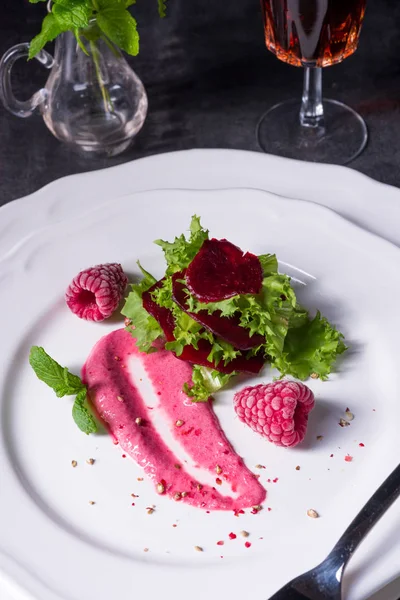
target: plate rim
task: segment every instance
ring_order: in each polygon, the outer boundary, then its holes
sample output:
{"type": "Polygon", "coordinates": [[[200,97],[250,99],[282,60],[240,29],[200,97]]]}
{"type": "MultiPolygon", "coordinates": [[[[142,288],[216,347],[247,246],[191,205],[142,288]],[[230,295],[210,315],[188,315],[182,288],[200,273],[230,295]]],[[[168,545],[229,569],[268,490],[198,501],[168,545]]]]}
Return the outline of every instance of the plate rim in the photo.
{"type": "Polygon", "coordinates": [[[69,175],[57,179],[28,195],[12,201],[0,207],[0,258],[9,252],[24,237],[29,235],[33,227],[39,229],[58,221],[57,200],[78,196],[82,201],[73,208],[84,212],[86,204],[92,206],[100,200],[103,186],[109,191],[108,182],[113,179],[117,187],[117,195],[157,189],[186,189],[175,184],[187,169],[191,180],[196,180],[195,172],[199,167],[218,184],[209,186],[199,178],[196,184],[191,184],[190,189],[256,189],[287,198],[307,201],[329,207],[359,226],[400,245],[400,235],[395,225],[397,212],[400,222],[400,189],[377,181],[364,174],[349,167],[305,162],[275,156],[253,151],[230,149],[189,149],[157,154],[98,170],[69,175]],[[250,178],[254,185],[241,182],[241,174],[237,174],[238,168],[252,173],[250,178]],[[376,191],[379,196],[379,204],[367,206],[366,198],[376,191]],[[37,208],[34,218],[27,218],[25,211],[34,202],[37,208]],[[86,183],[96,190],[96,194],[81,194],[86,183]],[[321,192],[321,183],[328,187],[328,199],[321,192]],[[385,219],[383,226],[379,223],[386,212],[391,213],[391,218],[385,219]],[[2,232],[7,232],[7,248],[2,243],[2,232]],[[286,168],[290,171],[290,177],[285,173],[286,168]],[[167,173],[163,173],[163,164],[167,173]],[[216,164],[220,173],[216,173],[216,164]],[[281,181],[280,174],[285,176],[281,181]]]}

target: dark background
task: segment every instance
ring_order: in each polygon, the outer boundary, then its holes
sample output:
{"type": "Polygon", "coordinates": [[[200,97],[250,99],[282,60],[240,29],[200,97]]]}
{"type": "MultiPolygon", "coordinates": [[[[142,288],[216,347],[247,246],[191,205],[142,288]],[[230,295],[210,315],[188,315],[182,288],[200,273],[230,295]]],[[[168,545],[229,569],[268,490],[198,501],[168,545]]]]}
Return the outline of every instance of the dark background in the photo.
{"type": "MultiPolygon", "coordinates": [[[[0,106],[0,205],[32,192],[51,181],[65,175],[104,167],[152,154],[193,147],[258,149],[254,129],[261,114],[275,102],[301,94],[302,70],[281,63],[266,50],[264,44],[259,0],[169,0],[169,16],[162,21],[157,17],[157,0],[138,0],[132,11],[138,20],[141,36],[141,51],[138,57],[129,61],[144,83],[149,97],[149,114],[144,127],[129,150],[115,159],[94,160],[80,157],[58,142],[48,131],[39,114],[25,120],[14,117],[0,106]]],[[[362,155],[350,165],[380,181],[400,186],[400,2],[396,0],[368,0],[366,17],[358,52],[340,65],[324,70],[325,95],[344,101],[358,110],[366,119],[370,133],[369,145],[362,155]]],[[[16,43],[29,40],[40,30],[40,23],[45,11],[45,4],[29,4],[27,0],[0,0],[0,54],[16,43]]],[[[36,61],[26,64],[20,60],[14,79],[15,92],[22,100],[45,83],[46,72],[36,61]]]]}

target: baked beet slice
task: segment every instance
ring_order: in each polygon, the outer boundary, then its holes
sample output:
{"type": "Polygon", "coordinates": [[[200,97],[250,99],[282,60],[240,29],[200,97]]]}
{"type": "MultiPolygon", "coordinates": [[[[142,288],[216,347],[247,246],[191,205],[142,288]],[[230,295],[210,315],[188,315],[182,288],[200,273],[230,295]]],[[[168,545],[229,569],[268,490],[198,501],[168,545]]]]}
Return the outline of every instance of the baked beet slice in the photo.
{"type": "Polygon", "coordinates": [[[221,316],[221,311],[216,311],[209,315],[206,310],[195,313],[188,311],[186,303],[187,299],[187,295],[185,291],[185,285],[181,281],[185,276],[185,271],[173,275],[173,297],[178,306],[192,318],[201,324],[215,334],[231,344],[236,348],[243,350],[247,350],[265,343],[265,337],[257,333],[250,337],[248,330],[240,326],[240,321],[238,317],[234,315],[230,317],[221,316]]]}
{"type": "Polygon", "coordinates": [[[262,267],[258,257],[250,253],[245,253],[239,248],[225,239],[220,240],[213,239],[205,241],[197,254],[188,267],[186,277],[188,288],[193,295],[202,302],[213,302],[223,300],[239,294],[256,294],[260,292],[262,284],[262,267]]]}
{"type": "MultiPolygon", "coordinates": [[[[231,373],[235,371],[254,373],[258,373],[264,364],[264,360],[262,356],[258,356],[247,359],[244,355],[240,355],[225,367],[221,361],[217,366],[213,363],[207,360],[212,348],[211,344],[207,340],[199,339],[198,350],[191,346],[185,346],[181,355],[177,357],[178,359],[215,369],[223,373],[231,373]]],[[[157,282],[142,295],[143,307],[155,318],[162,328],[167,341],[175,341],[173,333],[175,326],[175,322],[172,312],[167,308],[158,306],[151,297],[151,293],[160,287],[164,281],[163,279],[157,282]]]]}
{"type": "Polygon", "coordinates": [[[167,308],[159,306],[151,297],[151,293],[162,286],[164,278],[157,282],[150,288],[142,294],[142,304],[146,311],[153,316],[162,328],[167,341],[174,341],[175,339],[173,333],[175,326],[174,318],[172,312],[167,308]]]}

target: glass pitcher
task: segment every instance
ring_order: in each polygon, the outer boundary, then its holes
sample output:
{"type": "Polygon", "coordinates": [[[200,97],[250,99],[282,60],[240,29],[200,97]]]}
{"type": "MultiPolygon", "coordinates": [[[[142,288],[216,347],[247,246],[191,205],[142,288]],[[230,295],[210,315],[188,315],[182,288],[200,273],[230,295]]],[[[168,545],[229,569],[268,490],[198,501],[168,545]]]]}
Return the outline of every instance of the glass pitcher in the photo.
{"type": "Polygon", "coordinates": [[[102,39],[88,40],[82,36],[82,47],[78,44],[72,32],[66,32],[57,38],[54,58],[43,49],[35,58],[46,68],[51,70],[44,88],[38,91],[28,101],[20,101],[14,96],[11,85],[11,70],[16,60],[28,57],[29,44],[22,43],[10,48],[4,55],[0,63],[0,97],[5,107],[13,114],[23,118],[28,117],[39,109],[47,126],[56,138],[86,153],[98,156],[114,156],[124,151],[141,128],[146,118],[148,103],[144,86],[116,47],[102,39]]]}

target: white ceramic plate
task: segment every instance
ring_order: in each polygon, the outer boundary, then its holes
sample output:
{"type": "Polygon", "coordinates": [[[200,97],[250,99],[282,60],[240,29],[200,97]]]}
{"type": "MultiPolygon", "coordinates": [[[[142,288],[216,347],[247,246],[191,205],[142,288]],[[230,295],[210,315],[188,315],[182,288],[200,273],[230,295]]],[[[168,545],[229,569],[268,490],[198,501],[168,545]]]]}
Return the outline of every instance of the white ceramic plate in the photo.
{"type": "MultiPolygon", "coordinates": [[[[28,236],[0,262],[1,392],[1,419],[0,568],[18,600],[28,591],[35,600],[77,600],[139,597],[155,600],[162,597],[199,600],[205,597],[239,600],[245,595],[264,600],[292,577],[320,562],[370,495],[396,465],[399,455],[399,376],[397,356],[400,316],[395,307],[400,288],[399,251],[396,247],[352,225],[326,209],[309,203],[287,200],[257,191],[234,190],[217,192],[161,191],[115,197],[81,217],[64,214],[58,223],[28,236]],[[187,229],[191,214],[198,212],[215,237],[225,237],[256,253],[277,252],[283,270],[296,278],[301,300],[312,309],[318,307],[343,330],[352,349],[328,383],[310,382],[318,400],[304,445],[294,450],[278,449],[259,438],[234,419],[231,390],[220,394],[215,409],[230,440],[249,465],[264,464],[260,479],[268,489],[267,509],[257,515],[207,514],[156,496],[150,483],[136,481],[142,474],[133,462],[123,458],[108,436],[83,436],[72,423],[69,401],[57,398],[32,374],[27,361],[30,345],[41,344],[62,363],[77,373],[95,341],[119,324],[89,324],[74,317],[64,305],[63,294],[70,279],[81,269],[100,262],[120,261],[128,272],[137,272],[136,259],[157,276],[164,272],[161,250],[151,242],[160,236],[167,240],[187,229]],[[251,549],[244,548],[244,539],[228,540],[229,532],[250,531],[251,549]],[[348,406],[356,416],[350,427],[342,428],[337,423],[348,406]],[[322,518],[313,521],[305,515],[308,508],[317,509],[322,518]],[[154,503],[157,511],[149,517],[144,509],[154,503]],[[204,554],[194,552],[195,544],[204,547],[204,554]],[[97,460],[92,467],[85,462],[90,456],[97,460]],[[345,454],[353,455],[353,462],[344,462],[345,454]],[[140,494],[133,507],[131,493],[140,494]],[[71,459],[78,460],[78,468],[71,468],[71,459]]],[[[362,600],[399,574],[399,509],[391,509],[359,550],[346,575],[346,598],[362,600]]],[[[272,376],[267,370],[262,379],[267,382],[272,376]]]]}

